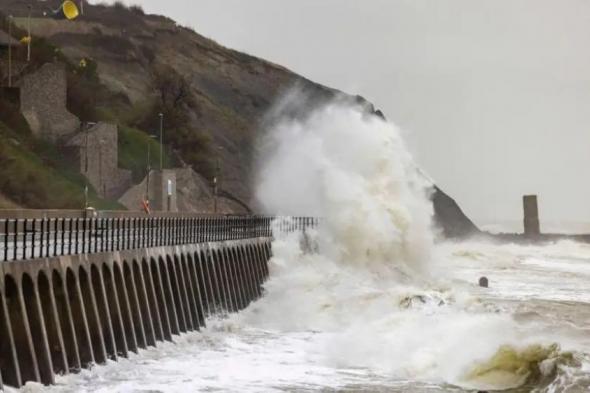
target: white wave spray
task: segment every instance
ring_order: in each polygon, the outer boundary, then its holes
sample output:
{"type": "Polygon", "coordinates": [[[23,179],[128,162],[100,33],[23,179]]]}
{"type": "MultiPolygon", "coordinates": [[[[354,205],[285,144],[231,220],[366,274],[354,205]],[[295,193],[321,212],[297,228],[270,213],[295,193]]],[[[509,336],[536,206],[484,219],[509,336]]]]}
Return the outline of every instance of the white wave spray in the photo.
{"type": "Polygon", "coordinates": [[[340,102],[325,106],[313,112],[304,120],[288,120],[275,126],[266,141],[265,163],[257,193],[258,199],[266,210],[275,214],[320,216],[325,219],[320,238],[322,254],[332,260],[341,263],[370,266],[374,269],[393,268],[405,274],[427,271],[425,264],[429,261],[432,244],[431,224],[432,206],[428,199],[428,183],[417,171],[398,131],[392,124],[365,112],[360,108],[340,102]]]}
{"type": "Polygon", "coordinates": [[[260,174],[257,196],[261,205],[272,214],[321,216],[324,220],[317,233],[307,233],[319,243],[319,253],[305,253],[301,247],[300,234],[277,234],[271,266],[271,280],[266,284],[267,296],[241,316],[247,324],[284,331],[316,331],[315,346],[322,349],[320,357],[331,366],[365,368],[402,379],[428,381],[488,389],[521,386],[543,357],[532,362],[524,361],[519,351],[537,342],[520,330],[509,315],[490,313],[465,291],[449,288],[445,281],[432,279],[432,272],[441,273],[432,262],[433,237],[431,227],[432,205],[428,197],[430,184],[419,174],[397,128],[392,124],[354,106],[337,102],[318,108],[303,119],[288,119],[274,125],[264,144],[263,155],[266,163],[260,174]],[[502,348],[510,348],[514,369],[496,365],[483,373],[474,374],[473,368],[491,358],[502,348]]]}

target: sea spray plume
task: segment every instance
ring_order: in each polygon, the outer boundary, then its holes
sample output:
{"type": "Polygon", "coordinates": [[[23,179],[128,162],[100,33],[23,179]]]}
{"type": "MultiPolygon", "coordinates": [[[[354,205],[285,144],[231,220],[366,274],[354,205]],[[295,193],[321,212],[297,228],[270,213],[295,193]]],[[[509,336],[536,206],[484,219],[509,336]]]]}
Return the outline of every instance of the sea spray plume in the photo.
{"type": "Polygon", "coordinates": [[[521,330],[510,314],[492,313],[473,302],[470,295],[458,289],[440,289],[426,273],[431,270],[430,252],[432,243],[430,220],[432,209],[426,190],[430,184],[416,169],[396,127],[345,100],[319,105],[312,111],[302,115],[292,108],[301,97],[293,93],[267,124],[267,132],[261,143],[261,167],[258,180],[257,197],[261,207],[271,214],[320,216],[324,218],[317,232],[305,233],[320,242],[319,252],[309,252],[295,231],[274,231],[273,256],[270,263],[271,277],[265,284],[266,295],[235,318],[250,326],[305,335],[305,354],[332,367],[361,369],[404,380],[430,381],[487,389],[511,387],[523,383],[544,360],[524,363],[531,371],[504,362],[504,357],[495,357],[500,348],[509,348],[521,358],[527,347],[541,343],[543,348],[557,340],[546,340],[521,330]],[[289,116],[280,117],[286,107],[289,116]]]}
{"type": "Polygon", "coordinates": [[[304,115],[294,116],[294,107],[304,105],[305,97],[292,92],[279,103],[270,120],[266,121],[268,130],[261,142],[261,155],[264,165],[260,171],[256,194],[257,201],[267,213],[285,215],[309,215],[323,217],[320,240],[320,251],[330,259],[342,263],[357,264],[379,269],[395,267],[395,271],[409,274],[424,270],[425,265],[429,259],[432,242],[431,222],[432,206],[428,198],[428,183],[418,173],[397,127],[349,100],[341,99],[325,104],[304,115]]]}

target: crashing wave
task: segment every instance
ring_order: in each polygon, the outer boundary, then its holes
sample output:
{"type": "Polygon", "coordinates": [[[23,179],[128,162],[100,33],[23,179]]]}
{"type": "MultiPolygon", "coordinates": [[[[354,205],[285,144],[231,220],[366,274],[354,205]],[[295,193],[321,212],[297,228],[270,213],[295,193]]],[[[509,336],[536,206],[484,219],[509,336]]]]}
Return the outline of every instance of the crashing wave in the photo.
{"type": "Polygon", "coordinates": [[[545,345],[531,345],[521,349],[506,345],[502,346],[491,358],[474,366],[465,377],[465,383],[467,387],[483,390],[501,390],[512,389],[525,386],[532,388],[546,387],[555,380],[560,366],[580,367],[571,352],[562,352],[558,344],[545,345]]]}

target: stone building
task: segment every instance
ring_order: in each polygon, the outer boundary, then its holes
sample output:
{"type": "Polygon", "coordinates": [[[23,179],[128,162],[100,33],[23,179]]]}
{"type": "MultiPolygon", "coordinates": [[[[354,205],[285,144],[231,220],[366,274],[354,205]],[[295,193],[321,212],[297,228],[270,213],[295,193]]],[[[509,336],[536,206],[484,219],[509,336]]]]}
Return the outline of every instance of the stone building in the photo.
{"type": "Polygon", "coordinates": [[[100,196],[108,198],[117,198],[123,194],[132,184],[132,176],[131,171],[118,168],[118,130],[116,125],[109,123],[100,122],[95,124],[90,124],[84,127],[83,131],[75,135],[67,144],[67,149],[79,166],[79,171],[86,176],[88,180],[100,196]]]}
{"type": "Polygon", "coordinates": [[[20,95],[21,111],[28,123],[34,135],[55,142],[62,138],[73,134],[80,129],[80,120],[66,109],[67,90],[67,80],[65,68],[63,64],[46,63],[36,72],[24,75],[19,82],[20,88],[20,95]]]}

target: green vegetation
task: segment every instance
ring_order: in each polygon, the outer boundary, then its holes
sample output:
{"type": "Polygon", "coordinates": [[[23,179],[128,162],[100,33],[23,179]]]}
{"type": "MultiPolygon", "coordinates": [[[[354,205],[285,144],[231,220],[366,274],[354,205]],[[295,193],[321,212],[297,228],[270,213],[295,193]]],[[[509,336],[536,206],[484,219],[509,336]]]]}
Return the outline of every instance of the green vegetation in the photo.
{"type": "MultiPolygon", "coordinates": [[[[53,145],[31,140],[32,138],[20,138],[17,134],[0,121],[0,190],[16,204],[32,208],[51,208],[76,209],[84,207],[84,190],[85,180],[82,175],[71,170],[53,145]]],[[[89,201],[91,205],[101,209],[122,209],[120,204],[103,200],[97,197],[95,191],[89,188],[89,201]]]]}
{"type": "MultiPolygon", "coordinates": [[[[104,36],[100,33],[79,34],[77,38],[89,46],[102,48],[120,56],[133,52],[145,56],[153,66],[153,71],[156,96],[147,97],[144,102],[132,103],[125,94],[111,90],[100,81],[97,62],[91,58],[77,59],[67,58],[58,47],[41,37],[34,36],[32,40],[32,57],[26,68],[26,72],[33,72],[47,62],[57,62],[65,64],[68,85],[67,96],[67,108],[83,122],[105,121],[119,124],[119,167],[130,170],[135,184],[143,179],[146,173],[148,148],[151,168],[159,168],[160,158],[159,141],[152,138],[145,130],[159,130],[159,113],[164,113],[164,148],[163,167],[170,168],[177,166],[179,161],[186,162],[207,178],[212,178],[215,170],[210,136],[203,130],[195,130],[190,119],[190,108],[198,107],[197,100],[191,91],[189,81],[170,67],[154,63],[155,55],[148,46],[135,43],[126,36],[104,36]]],[[[8,98],[0,95],[0,187],[0,207],[9,205],[10,200],[23,207],[38,208],[81,208],[84,203],[84,189],[86,181],[83,175],[73,168],[77,168],[76,163],[68,162],[67,155],[56,145],[42,140],[33,136],[17,105],[8,98]]],[[[115,6],[117,12],[112,14],[107,6],[89,7],[86,20],[96,20],[110,26],[126,27],[144,24],[143,11],[139,6],[127,7],[118,2],[115,6]]],[[[99,199],[93,189],[89,191],[90,204],[98,208],[123,208],[117,203],[99,199]]],[[[26,31],[12,25],[13,38],[18,39],[27,35],[26,31]]],[[[0,11],[0,29],[7,31],[7,20],[0,11]]],[[[17,57],[22,59],[24,46],[18,49],[17,57]]]]}
{"type": "Polygon", "coordinates": [[[191,124],[188,108],[199,108],[196,97],[192,93],[187,79],[168,66],[161,65],[155,68],[154,76],[155,88],[158,94],[158,99],[153,105],[152,110],[146,112],[146,116],[141,121],[137,122],[137,127],[143,129],[159,129],[159,113],[164,114],[164,143],[171,146],[182,158],[186,162],[207,178],[212,179],[215,169],[212,146],[210,136],[201,130],[195,129],[191,124]]]}
{"type": "MultiPolygon", "coordinates": [[[[142,180],[146,173],[148,149],[150,153],[150,168],[159,168],[160,162],[160,145],[158,141],[142,131],[137,129],[125,126],[119,126],[118,140],[119,164],[120,168],[128,169],[132,171],[133,180],[137,183],[142,180]]],[[[163,164],[164,168],[170,168],[174,167],[174,161],[165,149],[163,155],[163,164]]]]}

